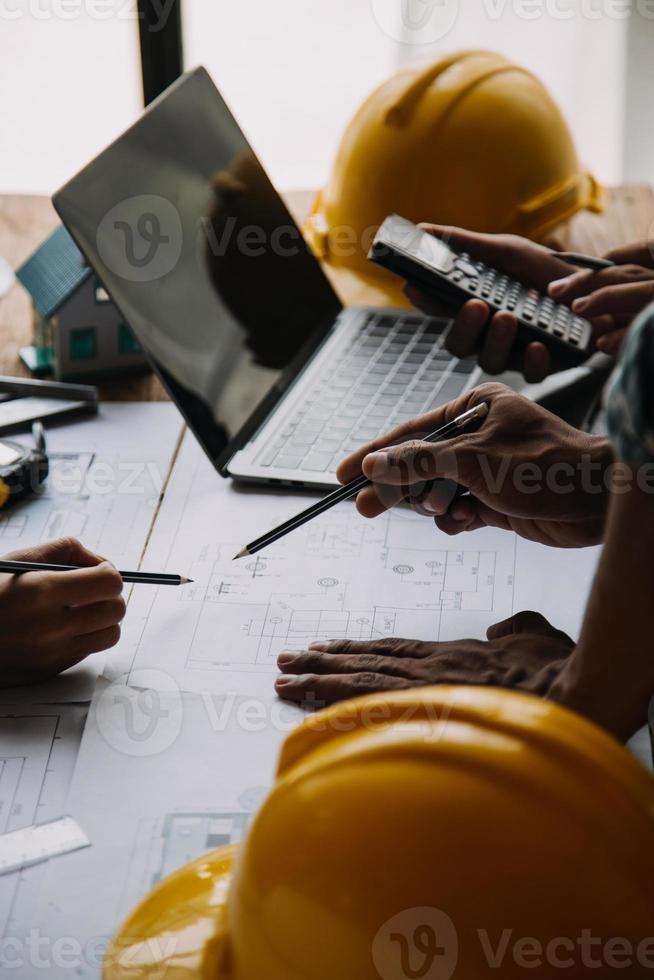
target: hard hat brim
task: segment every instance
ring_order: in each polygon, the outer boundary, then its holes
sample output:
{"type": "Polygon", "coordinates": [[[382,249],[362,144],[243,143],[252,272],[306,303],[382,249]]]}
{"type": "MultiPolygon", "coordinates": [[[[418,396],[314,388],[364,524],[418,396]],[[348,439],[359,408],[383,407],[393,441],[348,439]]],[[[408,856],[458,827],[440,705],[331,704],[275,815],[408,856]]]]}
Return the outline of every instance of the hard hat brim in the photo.
{"type": "Polygon", "coordinates": [[[219,971],[219,962],[226,937],[226,910],[234,863],[239,849],[239,845],[230,845],[210,852],[174,872],[157,885],[132,912],[113,938],[104,957],[103,980],[144,980],[164,976],[169,980],[190,975],[218,980],[222,975],[219,971]]]}

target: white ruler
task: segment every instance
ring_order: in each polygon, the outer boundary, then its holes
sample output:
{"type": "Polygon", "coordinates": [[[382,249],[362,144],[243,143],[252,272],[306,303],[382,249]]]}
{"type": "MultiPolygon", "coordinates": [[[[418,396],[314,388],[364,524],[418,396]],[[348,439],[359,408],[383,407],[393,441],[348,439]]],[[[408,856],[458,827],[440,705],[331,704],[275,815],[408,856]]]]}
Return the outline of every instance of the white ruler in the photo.
{"type": "Polygon", "coordinates": [[[95,411],[95,407],[89,402],[76,399],[60,399],[32,397],[20,397],[0,403],[0,432],[4,433],[12,428],[34,420],[52,417],[65,413],[79,410],[89,412],[95,411]]]}
{"type": "Polygon", "coordinates": [[[90,846],[90,841],[75,820],[69,815],[47,823],[33,825],[29,827],[0,835],[0,876],[41,862],[56,856],[90,846]]]}

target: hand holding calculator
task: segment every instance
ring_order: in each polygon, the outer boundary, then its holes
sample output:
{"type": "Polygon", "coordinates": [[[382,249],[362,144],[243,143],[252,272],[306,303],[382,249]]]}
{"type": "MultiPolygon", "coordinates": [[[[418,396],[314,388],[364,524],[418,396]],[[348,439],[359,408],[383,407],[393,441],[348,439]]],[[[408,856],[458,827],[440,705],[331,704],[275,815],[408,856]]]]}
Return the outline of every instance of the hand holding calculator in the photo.
{"type": "Polygon", "coordinates": [[[492,314],[502,311],[510,312],[516,317],[519,327],[519,343],[525,345],[533,341],[544,343],[558,363],[571,366],[581,363],[590,355],[592,344],[592,328],[589,321],[572,313],[569,308],[511,278],[495,268],[472,258],[467,252],[459,251],[410,222],[393,214],[385,220],[376,235],[369,256],[371,260],[408,280],[449,308],[457,310],[472,298],[484,300],[492,314]]]}

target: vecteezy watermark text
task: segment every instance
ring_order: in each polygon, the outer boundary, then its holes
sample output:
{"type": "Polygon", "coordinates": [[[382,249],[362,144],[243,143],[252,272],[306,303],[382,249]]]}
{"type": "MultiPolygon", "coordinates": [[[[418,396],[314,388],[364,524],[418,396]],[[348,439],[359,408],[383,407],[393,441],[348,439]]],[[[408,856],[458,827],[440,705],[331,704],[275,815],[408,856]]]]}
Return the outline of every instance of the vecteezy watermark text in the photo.
{"type": "MultiPolygon", "coordinates": [[[[593,22],[603,20],[621,22],[633,17],[654,21],[654,0],[483,0],[475,6],[475,17],[477,21],[485,19],[491,24],[510,19],[538,24],[546,20],[567,23],[575,19],[593,22]]],[[[457,25],[461,14],[466,12],[462,0],[370,0],[373,19],[383,33],[395,41],[408,46],[430,45],[445,38],[457,25]]]]}
{"type": "Polygon", "coordinates": [[[14,971],[20,971],[20,976],[49,976],[54,969],[60,974],[75,977],[91,968],[94,973],[120,960],[122,967],[140,963],[145,953],[155,962],[162,964],[159,972],[150,971],[148,975],[154,980],[159,977],[163,980],[167,972],[166,962],[173,956],[179,946],[180,938],[174,935],[158,936],[123,936],[119,942],[112,941],[108,935],[94,936],[84,939],[71,935],[52,936],[43,934],[40,929],[32,928],[22,937],[6,935],[0,939],[0,973],[10,977],[14,971]]]}
{"type": "MultiPolygon", "coordinates": [[[[96,22],[105,22],[110,20],[127,21],[141,20],[143,16],[137,5],[136,0],[0,0],[0,20],[14,22],[29,18],[38,22],[59,21],[73,22],[83,18],[96,22]]],[[[176,0],[151,0],[151,12],[153,16],[147,28],[150,33],[156,33],[162,30],[166,25],[176,0]]]]}
{"type": "Polygon", "coordinates": [[[512,976],[516,967],[527,972],[542,969],[622,970],[637,967],[643,970],[654,970],[654,935],[644,937],[638,942],[619,936],[599,936],[592,928],[580,928],[576,936],[525,936],[508,927],[498,932],[481,927],[466,931],[466,947],[460,940],[454,920],[440,908],[420,907],[403,910],[384,922],[376,934],[372,947],[372,959],[381,980],[449,980],[457,975],[457,967],[462,961],[484,963],[486,967],[499,973],[510,965],[512,976]]]}
{"type": "MultiPolygon", "coordinates": [[[[208,733],[219,735],[231,730],[253,735],[274,731],[287,736],[303,722],[310,730],[340,735],[361,729],[374,730],[392,721],[403,725],[405,730],[414,724],[417,736],[430,741],[439,741],[449,721],[452,707],[448,702],[436,704],[419,696],[400,710],[382,701],[369,704],[356,711],[326,714],[319,711],[326,704],[309,696],[301,706],[288,703],[273,696],[261,697],[238,694],[234,691],[218,694],[203,690],[193,702],[194,713],[201,706],[208,733]],[[302,710],[318,712],[304,715],[302,710]]],[[[97,701],[95,723],[106,743],[118,752],[129,756],[144,757],[157,755],[167,750],[181,734],[184,723],[185,700],[174,677],[159,669],[142,668],[132,672],[128,684],[118,681],[106,685],[97,701]]]]}
{"type": "Polygon", "coordinates": [[[165,479],[160,465],[156,461],[136,460],[122,460],[114,462],[93,459],[90,463],[74,461],[64,462],[57,454],[53,454],[47,479],[43,484],[38,473],[26,473],[25,483],[18,481],[12,484],[11,493],[29,492],[37,495],[46,494],[59,497],[136,496],[146,497],[155,503],[163,489],[165,479]]]}

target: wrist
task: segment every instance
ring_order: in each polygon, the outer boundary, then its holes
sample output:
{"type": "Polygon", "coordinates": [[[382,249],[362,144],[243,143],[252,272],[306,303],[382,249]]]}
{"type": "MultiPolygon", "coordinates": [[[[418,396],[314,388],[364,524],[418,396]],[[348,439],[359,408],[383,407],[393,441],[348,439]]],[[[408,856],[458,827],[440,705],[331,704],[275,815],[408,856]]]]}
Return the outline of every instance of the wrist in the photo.
{"type": "Polygon", "coordinates": [[[584,533],[584,543],[589,544],[602,542],[611,495],[611,487],[613,455],[609,439],[603,436],[592,435],[568,428],[564,435],[552,440],[542,461],[544,477],[543,516],[564,521],[579,522],[586,529],[592,526],[592,533],[588,537],[588,529],[584,533]]]}

